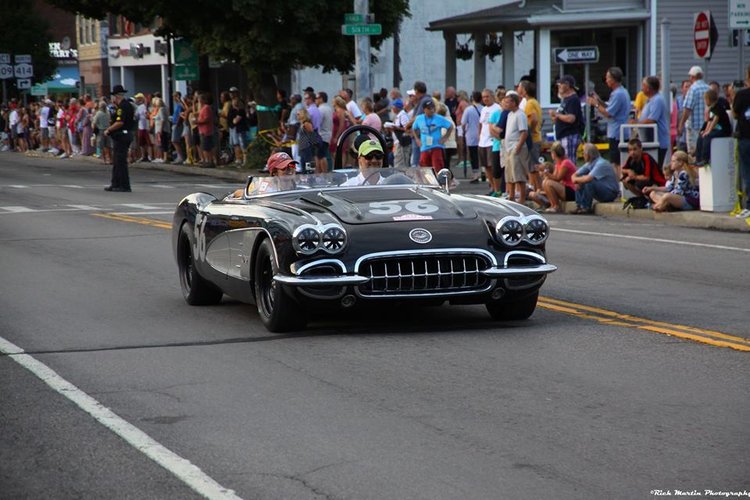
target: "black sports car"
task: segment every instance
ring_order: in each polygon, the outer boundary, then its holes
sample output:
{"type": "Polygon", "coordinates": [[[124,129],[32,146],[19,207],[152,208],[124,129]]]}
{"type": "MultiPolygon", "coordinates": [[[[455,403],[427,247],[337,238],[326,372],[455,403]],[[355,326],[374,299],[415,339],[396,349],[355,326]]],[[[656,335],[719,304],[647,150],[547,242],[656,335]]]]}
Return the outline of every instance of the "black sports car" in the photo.
{"type": "MultiPolygon", "coordinates": [[[[545,245],[550,229],[545,219],[525,206],[505,200],[483,196],[450,194],[446,169],[436,176],[431,168],[377,169],[363,173],[355,169],[336,169],[330,174],[250,178],[240,195],[231,194],[221,199],[206,193],[190,194],[179,203],[173,219],[173,242],[184,299],[191,305],[217,304],[225,294],[256,305],[260,316],[268,330],[278,332],[304,328],[308,310],[322,311],[327,307],[346,308],[369,302],[399,302],[471,304],[484,303],[492,318],[499,320],[527,319],[534,312],[540,287],[555,267],[546,262],[545,245]]],[[[341,164],[339,148],[336,163],[341,164]]]]}

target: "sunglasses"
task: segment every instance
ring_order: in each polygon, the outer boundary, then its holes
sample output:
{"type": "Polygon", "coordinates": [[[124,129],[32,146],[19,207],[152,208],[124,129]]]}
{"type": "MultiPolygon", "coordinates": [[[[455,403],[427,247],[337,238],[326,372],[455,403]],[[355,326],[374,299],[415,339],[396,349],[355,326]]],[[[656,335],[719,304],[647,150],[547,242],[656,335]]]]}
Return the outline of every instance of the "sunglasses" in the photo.
{"type": "Polygon", "coordinates": [[[381,160],[384,158],[384,154],[380,152],[373,152],[364,156],[365,159],[370,160],[381,160]]]}

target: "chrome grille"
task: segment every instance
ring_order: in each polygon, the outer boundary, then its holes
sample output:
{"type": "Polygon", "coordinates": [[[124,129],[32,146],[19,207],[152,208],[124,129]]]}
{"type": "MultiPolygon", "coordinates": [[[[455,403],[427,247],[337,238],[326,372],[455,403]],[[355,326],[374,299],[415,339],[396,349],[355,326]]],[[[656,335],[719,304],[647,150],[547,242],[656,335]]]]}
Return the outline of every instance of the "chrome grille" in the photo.
{"type": "Polygon", "coordinates": [[[485,291],[492,286],[493,279],[484,275],[480,272],[492,266],[485,255],[473,254],[414,254],[412,255],[380,256],[363,261],[360,265],[358,274],[370,278],[369,282],[358,287],[359,294],[363,296],[410,296],[455,294],[485,291]]]}

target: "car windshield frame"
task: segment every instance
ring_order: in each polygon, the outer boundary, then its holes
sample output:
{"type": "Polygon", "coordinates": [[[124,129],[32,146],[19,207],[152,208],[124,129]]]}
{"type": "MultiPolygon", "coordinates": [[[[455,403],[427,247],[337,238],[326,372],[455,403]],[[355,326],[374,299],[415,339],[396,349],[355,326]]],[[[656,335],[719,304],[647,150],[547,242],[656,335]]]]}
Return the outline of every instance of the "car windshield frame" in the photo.
{"type": "Polygon", "coordinates": [[[244,189],[244,198],[249,199],[274,195],[294,193],[301,193],[310,190],[369,189],[377,188],[402,187],[410,187],[441,188],[434,170],[430,167],[413,167],[401,168],[387,167],[385,168],[370,168],[361,172],[358,168],[341,169],[322,174],[304,174],[273,176],[253,177],[244,189]]]}

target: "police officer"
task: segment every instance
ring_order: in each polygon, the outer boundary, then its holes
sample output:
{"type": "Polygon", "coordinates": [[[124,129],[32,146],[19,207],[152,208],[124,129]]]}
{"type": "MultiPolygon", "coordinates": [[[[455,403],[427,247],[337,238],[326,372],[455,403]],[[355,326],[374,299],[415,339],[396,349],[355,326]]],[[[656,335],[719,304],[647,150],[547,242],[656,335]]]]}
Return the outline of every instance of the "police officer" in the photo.
{"type": "Polygon", "coordinates": [[[128,168],[128,153],[130,144],[133,139],[131,131],[134,127],[134,109],[132,105],[125,97],[126,90],[119,84],[114,86],[111,95],[116,106],[115,117],[112,125],[105,130],[104,134],[111,137],[113,145],[113,164],[111,186],[104,187],[105,191],[124,192],[131,192],[128,168]]]}

